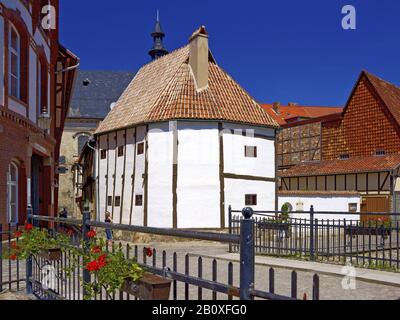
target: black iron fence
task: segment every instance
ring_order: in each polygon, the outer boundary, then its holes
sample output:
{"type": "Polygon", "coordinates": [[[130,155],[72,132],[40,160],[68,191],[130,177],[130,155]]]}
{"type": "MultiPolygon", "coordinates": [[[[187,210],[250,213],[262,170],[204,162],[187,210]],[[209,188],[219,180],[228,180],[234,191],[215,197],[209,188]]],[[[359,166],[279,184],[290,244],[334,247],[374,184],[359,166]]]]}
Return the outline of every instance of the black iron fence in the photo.
{"type": "MultiPolygon", "coordinates": [[[[238,234],[230,234],[207,232],[120,225],[115,224],[111,225],[90,220],[90,214],[84,214],[83,220],[77,220],[54,218],[39,216],[29,216],[29,222],[40,222],[41,226],[47,228],[54,233],[61,228],[75,226],[76,233],[75,238],[81,238],[91,229],[108,229],[183,238],[220,242],[240,247],[240,262],[227,262],[200,256],[195,256],[181,252],[170,252],[163,250],[152,249],[151,259],[147,256],[148,248],[127,243],[113,242],[108,246],[107,250],[123,249],[127,258],[134,257],[137,261],[147,272],[161,276],[172,281],[170,300],[227,300],[241,299],[294,300],[307,298],[319,301],[319,278],[316,274],[309,282],[309,292],[299,292],[296,270],[292,272],[290,282],[286,286],[290,288],[290,292],[278,293],[274,269],[265,267],[259,267],[257,278],[256,272],[254,244],[256,231],[250,212],[246,217],[240,221],[242,233],[238,234]],[[265,282],[261,285],[257,280],[260,275],[265,282]]],[[[25,261],[15,262],[8,270],[12,270],[8,281],[18,283],[25,281],[27,294],[34,294],[38,299],[55,300],[82,300],[85,295],[85,288],[84,284],[92,282],[91,275],[84,265],[82,260],[77,260],[73,253],[66,250],[58,259],[52,260],[38,256],[32,256],[25,261]],[[24,280],[14,274],[17,262],[25,266],[19,272],[24,275],[24,280]],[[67,275],[65,270],[70,270],[67,275]]],[[[111,294],[107,292],[106,288],[102,288],[95,296],[94,300],[134,300],[139,298],[123,291],[115,292],[111,294]]],[[[2,253],[9,248],[12,242],[11,238],[12,232],[9,232],[10,238],[4,246],[0,247],[2,253]]],[[[1,266],[11,262],[1,258],[1,266]]],[[[72,241],[71,246],[78,246],[78,241],[72,241]]]]}
{"type": "MultiPolygon", "coordinates": [[[[304,258],[314,261],[324,261],[344,264],[349,262],[356,266],[396,271],[400,271],[400,225],[399,220],[400,214],[390,213],[362,213],[334,212],[317,212],[311,207],[310,211],[302,212],[292,212],[288,214],[284,212],[257,211],[252,218],[255,232],[254,246],[256,254],[283,257],[291,257],[304,258]]],[[[241,231],[241,222],[242,218],[238,211],[229,209],[229,234],[238,235],[241,231]]],[[[230,248],[231,252],[239,252],[239,245],[232,244],[230,248]]]]}
{"type": "Polygon", "coordinates": [[[0,223],[0,293],[6,290],[20,290],[24,286],[25,282],[25,269],[24,262],[19,260],[16,256],[15,260],[11,259],[3,260],[3,253],[7,253],[10,254],[10,249],[12,245],[13,241],[13,235],[18,231],[20,227],[9,224],[4,226],[0,223]]]}

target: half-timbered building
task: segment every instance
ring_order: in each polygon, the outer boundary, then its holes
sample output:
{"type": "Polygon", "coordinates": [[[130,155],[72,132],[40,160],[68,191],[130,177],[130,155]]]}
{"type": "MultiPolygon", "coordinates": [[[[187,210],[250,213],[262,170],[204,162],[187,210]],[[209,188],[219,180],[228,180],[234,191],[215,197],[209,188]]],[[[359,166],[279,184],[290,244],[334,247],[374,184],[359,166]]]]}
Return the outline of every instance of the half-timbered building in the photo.
{"type": "MultiPolygon", "coordinates": [[[[189,44],[168,54],[164,51],[160,55],[150,52],[154,60],[143,66],[96,132],[97,146],[97,217],[102,220],[106,211],[112,212],[114,222],[157,227],[192,228],[223,228],[228,226],[228,205],[238,208],[251,205],[254,209],[274,210],[276,205],[275,135],[278,124],[217,63],[209,48],[209,37],[203,26],[191,36],[189,44]]],[[[155,36],[162,40],[162,29],[157,25],[155,36]]],[[[157,42],[156,49],[163,48],[162,42],[157,42]]]]}
{"type": "MultiPolygon", "coordinates": [[[[384,212],[400,210],[399,194],[400,188],[399,178],[400,158],[400,88],[369,73],[364,71],[360,76],[342,113],[330,115],[320,118],[282,125],[284,134],[280,136],[282,142],[281,147],[292,151],[284,154],[279,163],[282,195],[288,196],[297,194],[299,198],[316,193],[327,195],[337,193],[344,194],[358,192],[361,196],[361,203],[358,209],[362,212],[384,212]],[[305,146],[309,145],[308,158],[302,156],[301,147],[305,139],[311,139],[311,143],[305,142],[305,146]],[[312,132],[311,138],[305,136],[307,132],[312,132]],[[309,157],[310,151],[313,156],[309,157]]],[[[355,210],[355,203],[348,202],[349,211],[355,210]]],[[[331,201],[333,210],[335,210],[335,202],[331,201]]]]}

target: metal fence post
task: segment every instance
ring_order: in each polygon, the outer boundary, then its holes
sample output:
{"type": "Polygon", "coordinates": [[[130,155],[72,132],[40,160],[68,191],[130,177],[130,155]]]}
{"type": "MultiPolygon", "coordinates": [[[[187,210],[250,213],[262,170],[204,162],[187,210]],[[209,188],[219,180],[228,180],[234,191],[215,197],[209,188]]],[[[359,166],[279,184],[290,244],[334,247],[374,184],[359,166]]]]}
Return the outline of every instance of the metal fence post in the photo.
{"type": "MultiPolygon", "coordinates": [[[[32,281],[33,269],[33,262],[32,255],[29,255],[26,260],[26,293],[29,295],[33,293],[33,285],[32,281]]],[[[28,208],[27,220],[27,224],[33,224],[32,213],[32,209],[28,208]]]]}
{"type": "MultiPolygon", "coordinates": [[[[89,242],[90,240],[88,236],[88,232],[90,231],[90,227],[88,224],[90,221],[90,212],[86,211],[84,211],[82,217],[82,228],[83,244],[85,252],[88,252],[89,248],[89,242]]],[[[83,266],[82,271],[83,269],[83,292],[84,296],[87,296],[88,294],[85,287],[85,284],[89,284],[91,281],[91,276],[89,271],[83,266]]]]}
{"type": "Polygon", "coordinates": [[[250,294],[250,290],[254,289],[255,269],[254,227],[254,221],[251,219],[253,215],[253,210],[250,208],[245,208],[242,212],[244,219],[241,220],[240,225],[241,225],[240,230],[240,300],[253,300],[253,298],[250,294]]]}
{"type": "MultiPolygon", "coordinates": [[[[228,211],[229,230],[229,234],[232,235],[232,208],[233,207],[229,206],[228,211]]],[[[229,253],[232,253],[232,244],[230,241],[229,246],[229,253]]]]}
{"type": "Polygon", "coordinates": [[[315,248],[314,229],[314,208],[315,207],[311,206],[310,211],[310,260],[313,261],[315,260],[315,248]]]}

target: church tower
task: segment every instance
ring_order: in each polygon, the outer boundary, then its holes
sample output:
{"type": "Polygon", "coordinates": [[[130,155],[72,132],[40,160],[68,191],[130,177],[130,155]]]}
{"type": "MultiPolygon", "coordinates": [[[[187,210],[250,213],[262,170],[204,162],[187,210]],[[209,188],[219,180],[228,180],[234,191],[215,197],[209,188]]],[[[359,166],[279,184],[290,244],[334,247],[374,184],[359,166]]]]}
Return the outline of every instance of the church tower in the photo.
{"type": "Polygon", "coordinates": [[[154,43],[153,47],[149,52],[149,54],[153,60],[165,55],[169,53],[168,52],[164,46],[163,41],[164,36],[165,38],[165,34],[162,30],[159,17],[159,12],[157,12],[157,21],[155,26],[155,30],[151,33],[152,38],[153,36],[154,43]]]}

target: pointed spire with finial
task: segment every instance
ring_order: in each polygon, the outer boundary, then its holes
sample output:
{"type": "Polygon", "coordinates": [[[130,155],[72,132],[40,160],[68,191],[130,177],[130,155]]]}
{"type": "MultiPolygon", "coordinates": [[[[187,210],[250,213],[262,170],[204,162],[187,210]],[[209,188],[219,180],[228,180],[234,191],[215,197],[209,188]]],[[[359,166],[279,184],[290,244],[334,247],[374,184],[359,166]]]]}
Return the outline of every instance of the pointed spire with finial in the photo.
{"type": "Polygon", "coordinates": [[[165,33],[162,30],[160,20],[159,12],[157,9],[157,20],[156,24],[155,29],[151,34],[153,38],[154,42],[153,48],[149,51],[149,54],[153,60],[165,55],[169,53],[168,52],[163,43],[163,38],[165,37],[165,33]]]}

